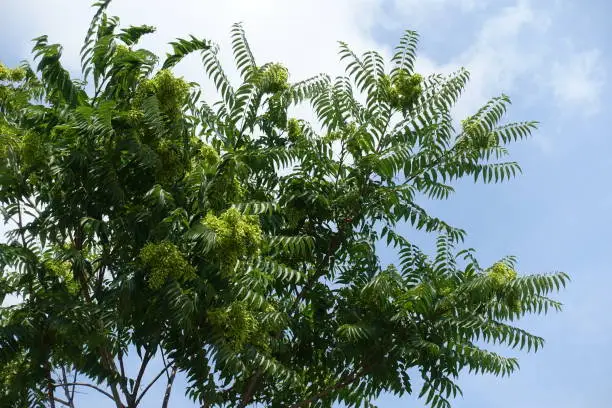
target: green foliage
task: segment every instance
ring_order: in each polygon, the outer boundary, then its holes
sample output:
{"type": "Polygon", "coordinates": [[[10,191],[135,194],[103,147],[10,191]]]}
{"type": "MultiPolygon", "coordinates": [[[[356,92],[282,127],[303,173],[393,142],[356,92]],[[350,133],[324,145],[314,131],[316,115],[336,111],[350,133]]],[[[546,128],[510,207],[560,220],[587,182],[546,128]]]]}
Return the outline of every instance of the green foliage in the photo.
{"type": "Polygon", "coordinates": [[[204,144],[201,144],[198,153],[195,157],[198,163],[200,163],[209,168],[216,168],[219,162],[219,156],[212,146],[204,144]]]}
{"type": "Polygon", "coordinates": [[[501,262],[497,262],[492,266],[488,275],[492,278],[497,286],[502,287],[506,284],[515,280],[517,275],[516,271],[506,264],[501,262]]]}
{"type": "Polygon", "coordinates": [[[213,309],[208,312],[207,316],[212,325],[217,332],[230,340],[231,347],[236,352],[241,351],[248,340],[256,341],[259,336],[259,323],[253,314],[249,309],[248,305],[240,302],[234,302],[229,307],[222,309],[213,309]]]}
{"type": "Polygon", "coordinates": [[[369,406],[382,392],[413,393],[411,375],[420,375],[424,385],[419,393],[430,407],[446,407],[461,390],[456,383],[462,370],[506,376],[518,368],[518,361],[485,349],[488,343],[535,352],[544,340],[514,325],[522,316],[562,309],[550,296],[568,282],[566,274],[534,275],[519,273],[511,257],[482,269],[472,250],[459,250],[466,232],[433,215],[418,203],[424,199],[450,199],[456,181],[466,176],[485,183],[503,181],[521,172],[517,162],[507,161],[508,145],[531,135],[536,122],[502,123],[510,99],[504,95],[492,99],[455,130],[450,112],[469,80],[467,71],[424,77],[414,71],[418,34],[408,30],[401,38],[387,70],[383,57],[373,50],[359,56],[341,42],[340,55],[348,75],[331,80],[325,74],[292,83],[287,68],[277,63],[257,64],[240,23],[232,26],[232,48],[242,83],[231,84],[218,58],[218,46],[193,36],[175,41],[158,71],[158,56],[136,46],[155,29],[145,25],[120,28],[119,19],[105,14],[109,1],[97,3],[82,51],[83,81],[75,80],[61,64],[61,46],[49,43],[46,35],[35,39],[36,71],[27,65],[12,70],[0,64],[0,203],[3,217],[11,223],[7,244],[0,245],[0,299],[19,293],[23,300],[14,306],[0,308],[0,407],[47,406],[53,398],[71,398],[68,376],[95,387],[119,408],[136,408],[149,388],[122,365],[127,354],[139,354],[143,374],[152,359],[164,361],[168,393],[178,372],[187,377],[187,395],[204,407],[330,407],[337,403],[352,407],[369,406]],[[172,69],[189,54],[200,52],[203,68],[218,92],[218,101],[203,100],[200,87],[174,75],[172,69]],[[430,257],[404,237],[413,228],[437,235],[436,252],[430,257]],[[287,116],[293,106],[309,101],[317,123],[287,116]],[[383,244],[398,254],[398,265],[385,265],[376,250],[383,244]]]}
{"type": "Polygon", "coordinates": [[[158,289],[163,286],[168,278],[180,280],[192,280],[196,277],[194,268],[188,262],[183,255],[175,245],[167,241],[159,243],[148,243],[140,250],[139,257],[144,266],[148,271],[148,277],[147,281],[148,285],[151,289],[158,289]]]}
{"type": "Polygon", "coordinates": [[[166,59],[163,64],[163,69],[168,69],[174,66],[179,62],[186,56],[191,53],[197,51],[204,51],[209,49],[210,45],[207,41],[198,39],[192,36],[191,36],[190,40],[181,39],[177,39],[177,41],[171,43],[173,50],[173,54],[168,54],[166,59]]]}
{"type": "Polygon", "coordinates": [[[262,240],[258,217],[254,216],[242,215],[236,208],[229,208],[218,217],[211,213],[207,214],[203,220],[203,224],[214,233],[216,254],[220,258],[223,265],[223,269],[229,272],[235,265],[238,259],[243,256],[252,256],[256,254],[260,247],[262,240]]]}
{"type": "Polygon", "coordinates": [[[288,70],[280,64],[268,64],[265,66],[260,68],[253,73],[251,81],[257,85],[261,89],[263,93],[268,93],[272,94],[289,89],[288,77],[289,78],[288,70]]]}
{"type": "Polygon", "coordinates": [[[0,63],[0,81],[4,81],[17,82],[21,81],[25,79],[25,74],[26,74],[25,70],[21,68],[11,69],[0,63]]]}
{"type": "Polygon", "coordinates": [[[409,75],[405,70],[400,70],[396,75],[390,78],[384,75],[381,79],[381,86],[391,107],[403,111],[409,110],[419,97],[422,92],[421,84],[423,79],[421,75],[417,74],[409,75]]]}
{"type": "Polygon", "coordinates": [[[140,85],[136,93],[135,100],[135,106],[141,105],[147,97],[155,96],[159,104],[159,108],[169,121],[173,121],[179,118],[181,112],[185,105],[189,92],[189,87],[187,83],[181,79],[174,77],[170,71],[166,70],[160,70],[151,80],[144,80],[140,85]]]}
{"type": "Polygon", "coordinates": [[[73,276],[71,272],[71,264],[66,261],[61,261],[53,259],[43,262],[43,266],[48,272],[50,276],[58,278],[66,287],[66,289],[70,294],[74,295],[78,293],[79,289],[78,283],[74,281],[73,276]]]}

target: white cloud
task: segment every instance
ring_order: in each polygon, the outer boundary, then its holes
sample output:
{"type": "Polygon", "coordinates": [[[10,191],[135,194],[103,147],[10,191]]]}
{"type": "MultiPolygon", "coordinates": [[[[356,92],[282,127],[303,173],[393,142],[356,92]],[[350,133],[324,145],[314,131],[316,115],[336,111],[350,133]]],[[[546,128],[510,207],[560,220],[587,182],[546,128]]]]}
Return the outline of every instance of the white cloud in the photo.
{"type": "Polygon", "coordinates": [[[445,64],[440,65],[426,57],[420,59],[418,66],[421,71],[430,72],[451,72],[462,66],[466,68],[471,74],[469,83],[455,110],[456,117],[461,119],[472,113],[489,99],[502,93],[512,93],[516,88],[519,80],[541,69],[543,58],[540,49],[533,49],[522,42],[522,35],[528,34],[532,35],[545,32],[550,24],[549,19],[543,14],[535,10],[528,1],[518,1],[515,5],[506,7],[491,16],[483,22],[472,45],[445,64]]]}
{"type": "MultiPolygon", "coordinates": [[[[551,23],[550,11],[557,7],[549,1],[547,12],[534,8],[536,3],[528,0],[517,0],[510,6],[500,8],[499,3],[491,0],[337,0],[333,1],[229,0],[222,2],[203,2],[199,0],[150,1],[140,0],[114,0],[109,13],[121,16],[122,24],[149,24],[157,26],[159,31],[148,38],[143,44],[159,53],[168,51],[167,42],[177,37],[191,34],[213,40],[221,45],[221,60],[228,67],[232,66],[229,31],[233,22],[242,21],[258,62],[279,61],[288,67],[295,81],[322,72],[334,75],[343,73],[343,66],[338,60],[337,40],[346,41],[357,50],[377,49],[388,55],[395,40],[381,44],[373,35],[380,26],[403,28],[407,17],[434,22],[443,15],[448,16],[459,10],[465,15],[484,8],[494,11],[484,20],[470,23],[480,25],[473,43],[465,51],[459,50],[443,65],[422,54],[417,67],[424,72],[451,72],[463,65],[471,71],[471,80],[456,110],[458,117],[467,115],[492,96],[505,92],[512,94],[520,80],[538,76],[546,79],[550,78],[551,56],[548,50],[556,39],[544,36],[551,23]]],[[[93,11],[86,1],[55,0],[51,1],[25,0],[4,5],[4,16],[9,16],[14,25],[0,21],[0,34],[8,36],[8,29],[21,46],[20,52],[27,56],[28,39],[47,32],[51,40],[65,44],[66,62],[74,69],[78,68],[78,51],[93,11]]],[[[598,102],[600,81],[596,79],[598,56],[590,53],[579,53],[569,60],[554,66],[552,91],[566,103],[587,106],[591,112],[598,102]]],[[[206,82],[199,61],[193,58],[180,65],[179,72],[201,83],[206,82]]],[[[544,83],[532,89],[532,93],[551,92],[551,85],[544,83]]]]}
{"type": "MultiPolygon", "coordinates": [[[[232,0],[221,2],[203,2],[199,0],[176,0],[171,2],[135,0],[126,1],[116,0],[111,5],[109,12],[120,16],[122,24],[149,24],[157,26],[158,31],[143,44],[158,52],[168,51],[167,42],[179,37],[191,34],[213,40],[221,45],[222,61],[231,63],[230,33],[231,25],[236,22],[243,22],[250,42],[259,62],[274,61],[278,60],[287,65],[295,80],[323,72],[337,74],[342,73],[337,54],[337,40],[347,41],[357,49],[381,48],[372,38],[371,31],[378,19],[381,2],[377,0],[340,0],[329,2],[322,0],[306,1],[252,0],[232,0]]],[[[4,15],[26,26],[18,28],[18,40],[22,42],[47,32],[51,41],[62,43],[65,47],[66,61],[73,67],[78,67],[78,52],[93,10],[73,1],[63,0],[40,2],[36,0],[27,0],[10,4],[4,15]]],[[[191,60],[180,69],[191,76],[201,77],[202,68],[197,60],[191,60]]]]}
{"type": "MultiPolygon", "coordinates": [[[[335,76],[344,74],[344,64],[339,61],[338,50],[338,41],[347,42],[357,53],[374,48],[389,56],[391,48],[374,41],[372,31],[383,18],[382,0],[309,0],[286,1],[278,0],[229,0],[221,2],[204,2],[200,0],[175,0],[171,2],[136,0],[114,0],[107,13],[120,16],[122,26],[129,25],[147,24],[156,26],[159,31],[144,38],[141,45],[161,55],[169,50],[168,42],[178,37],[186,37],[191,34],[211,40],[220,45],[219,57],[231,80],[237,80],[238,73],[233,69],[230,32],[233,23],[242,22],[252,49],[259,64],[267,62],[281,62],[289,69],[292,81],[299,81],[323,72],[335,76]]],[[[28,56],[29,39],[45,33],[49,33],[49,41],[61,43],[64,47],[64,62],[74,73],[79,71],[79,51],[91,17],[94,10],[82,3],[75,3],[70,0],[53,0],[42,3],[36,0],[26,0],[10,4],[4,16],[11,15],[13,21],[25,22],[19,27],[16,37],[23,45],[19,50],[28,56]]],[[[207,79],[199,59],[190,57],[177,66],[176,71],[188,79],[202,84],[205,96],[210,103],[217,100],[216,93],[207,79]]],[[[313,119],[309,107],[300,107],[293,112],[304,119],[313,119]]],[[[8,25],[4,24],[0,15],[0,37],[8,25]]]]}
{"type": "Polygon", "coordinates": [[[557,103],[562,106],[583,111],[587,114],[596,114],[600,109],[600,100],[605,80],[605,74],[602,64],[600,51],[596,49],[592,49],[587,51],[579,51],[571,53],[563,62],[557,62],[553,65],[550,83],[557,103]]]}
{"type": "MultiPolygon", "coordinates": [[[[491,97],[504,93],[509,94],[513,100],[526,106],[535,103],[541,103],[542,99],[548,100],[552,93],[557,102],[556,106],[561,113],[571,112],[581,115],[590,115],[599,111],[603,87],[606,79],[600,52],[596,49],[584,51],[569,46],[570,50],[561,57],[558,52],[565,44],[552,31],[554,13],[558,4],[549,2],[547,10],[535,7],[538,3],[528,0],[517,0],[513,5],[505,7],[492,14],[481,24],[474,41],[465,51],[458,54],[445,63],[440,64],[426,56],[419,57],[417,69],[422,72],[450,73],[463,66],[471,72],[471,79],[454,112],[456,118],[461,119],[473,112],[491,97]]],[[[491,2],[486,0],[433,0],[437,4],[445,4],[466,9],[489,6],[491,2]]],[[[553,148],[550,140],[540,140],[539,147],[548,152],[553,148]]]]}
{"type": "Polygon", "coordinates": [[[441,17],[444,13],[448,15],[449,11],[454,12],[458,11],[464,13],[482,9],[496,2],[492,0],[392,0],[394,10],[410,18],[412,22],[432,21],[433,16],[441,17]]]}

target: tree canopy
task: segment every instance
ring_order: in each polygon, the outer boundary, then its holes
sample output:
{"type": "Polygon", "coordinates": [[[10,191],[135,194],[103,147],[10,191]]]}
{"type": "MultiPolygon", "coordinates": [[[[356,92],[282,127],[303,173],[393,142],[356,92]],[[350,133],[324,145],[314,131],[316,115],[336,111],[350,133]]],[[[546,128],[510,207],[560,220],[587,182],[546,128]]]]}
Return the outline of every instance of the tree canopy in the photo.
{"type": "Polygon", "coordinates": [[[166,408],[176,375],[187,377],[187,395],[203,407],[331,407],[334,402],[353,407],[371,407],[380,393],[413,393],[411,374],[422,377],[420,394],[431,407],[447,407],[460,390],[456,382],[462,370],[504,376],[518,369],[518,361],[486,349],[487,344],[502,344],[508,348],[539,350],[544,340],[512,323],[523,316],[562,307],[549,296],[569,280],[563,273],[537,275],[517,274],[512,256],[482,267],[471,249],[461,249],[465,232],[428,213],[417,201],[450,198],[454,181],[467,176],[484,183],[507,181],[521,170],[516,162],[506,161],[508,144],[527,137],[537,127],[535,122],[503,123],[503,116],[510,102],[507,96],[495,97],[456,127],[450,114],[470,75],[464,69],[447,76],[414,73],[418,33],[405,31],[390,62],[373,50],[360,56],[340,42],[340,58],[346,65],[346,76],[332,79],[325,75],[290,83],[287,69],[279,63],[257,64],[240,24],[232,27],[232,46],[241,82],[233,84],[219,61],[215,44],[193,36],[171,42],[171,51],[163,59],[137,45],[141,37],[155,32],[149,25],[120,28],[119,18],[106,15],[108,0],[98,4],[82,50],[82,77],[75,80],[61,63],[62,47],[42,36],[34,40],[35,68],[26,63],[14,70],[0,64],[0,200],[3,216],[10,226],[7,243],[0,245],[0,302],[8,295],[20,295],[20,303],[0,308],[0,403],[1,407],[76,407],[75,388],[99,393],[118,408],[136,408],[151,388],[142,378],[152,359],[162,359],[164,368],[155,379],[168,382],[159,406],[166,408]],[[173,74],[173,68],[188,54],[200,54],[203,68],[218,91],[218,101],[204,99],[200,87],[173,74]],[[428,257],[410,239],[415,229],[437,234],[437,251],[428,257]],[[397,252],[400,263],[391,266],[378,256],[377,245],[385,245],[397,252]],[[124,364],[127,355],[139,355],[138,374],[130,378],[124,364]],[[311,105],[314,119],[291,117],[293,106],[311,105]]]}

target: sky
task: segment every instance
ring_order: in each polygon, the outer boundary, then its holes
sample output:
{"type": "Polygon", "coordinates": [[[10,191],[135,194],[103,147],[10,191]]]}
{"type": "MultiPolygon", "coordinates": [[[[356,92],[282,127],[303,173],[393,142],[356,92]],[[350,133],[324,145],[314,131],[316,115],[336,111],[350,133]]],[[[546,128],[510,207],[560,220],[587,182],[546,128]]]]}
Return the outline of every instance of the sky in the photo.
{"type": "MultiPolygon", "coordinates": [[[[558,296],[565,305],[563,313],[523,320],[522,325],[547,339],[545,348],[537,354],[521,355],[521,370],[509,378],[462,375],[459,381],[465,395],[453,401],[456,408],[571,408],[612,406],[612,395],[609,391],[612,335],[612,276],[610,272],[610,228],[612,224],[612,192],[609,188],[612,106],[609,102],[612,61],[612,29],[608,23],[612,5],[608,0],[389,0],[222,0],[114,0],[109,13],[120,16],[122,24],[151,24],[159,29],[142,44],[159,53],[168,51],[167,42],[190,33],[219,43],[223,61],[231,62],[229,34],[232,23],[242,21],[258,62],[282,61],[297,81],[320,72],[341,75],[343,68],[337,57],[337,40],[348,42],[356,51],[375,49],[388,56],[405,28],[419,31],[421,38],[417,70],[422,73],[448,73],[462,66],[471,72],[471,82],[454,112],[458,120],[473,112],[490,97],[504,93],[513,98],[508,120],[538,120],[542,124],[531,139],[511,146],[512,157],[521,163],[523,174],[515,180],[497,185],[475,184],[468,180],[456,184],[457,193],[447,201],[423,203],[431,212],[454,225],[468,230],[466,245],[477,249],[482,264],[489,264],[506,255],[517,255],[519,273],[566,272],[573,278],[569,287],[558,296]]],[[[33,38],[42,34],[65,46],[65,65],[77,72],[81,43],[92,13],[88,0],[0,0],[0,60],[11,66],[28,57],[33,38]]],[[[425,405],[414,397],[383,396],[379,401],[381,407],[421,407],[425,405]]],[[[197,58],[189,58],[177,70],[191,80],[204,82],[204,75],[197,58]]],[[[108,407],[108,402],[86,394],[87,408],[108,407]]],[[[175,392],[172,407],[189,406],[179,392],[175,392]]],[[[417,239],[428,249],[436,237],[419,235],[417,239]]],[[[409,238],[413,232],[408,228],[404,232],[409,238]]],[[[392,261],[392,253],[382,254],[392,261]]]]}

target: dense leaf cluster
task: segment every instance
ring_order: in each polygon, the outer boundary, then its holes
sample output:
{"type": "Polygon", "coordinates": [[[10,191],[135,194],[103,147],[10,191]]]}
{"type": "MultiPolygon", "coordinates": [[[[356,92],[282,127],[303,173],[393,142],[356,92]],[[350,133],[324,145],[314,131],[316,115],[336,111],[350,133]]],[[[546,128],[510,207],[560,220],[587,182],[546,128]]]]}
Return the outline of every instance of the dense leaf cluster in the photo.
{"type": "Polygon", "coordinates": [[[489,183],[506,180],[520,171],[517,163],[505,160],[507,144],[530,135],[535,122],[500,124],[509,101],[505,95],[490,101],[455,130],[450,113],[468,80],[467,71],[423,77],[413,70],[418,35],[410,30],[403,35],[387,70],[382,56],[372,50],[359,57],[342,42],[340,55],[347,65],[347,76],[332,80],[324,75],[291,83],[287,69],[278,63],[257,64],[239,24],[232,29],[232,43],[241,83],[233,85],[220,65],[215,44],[196,38],[178,39],[164,60],[138,46],[139,38],[154,31],[150,26],[119,28],[119,20],[106,14],[107,1],[100,3],[83,46],[83,81],[73,79],[61,64],[61,46],[49,43],[45,36],[36,39],[34,53],[38,66],[10,69],[0,65],[0,201],[4,217],[14,227],[0,248],[0,298],[19,293],[22,302],[0,309],[0,407],[75,405],[74,388],[87,387],[108,397],[118,408],[138,406],[149,388],[141,380],[150,360],[163,358],[167,393],[161,403],[165,408],[177,371],[188,378],[187,394],[204,407],[243,407],[255,404],[273,407],[329,407],[336,402],[366,408],[383,392],[412,393],[412,373],[425,380],[421,394],[432,407],[445,407],[460,390],[455,381],[463,370],[506,376],[518,367],[517,361],[484,349],[482,344],[495,343],[526,350],[541,348],[543,340],[511,324],[523,315],[561,308],[549,295],[565,284],[567,275],[518,275],[511,257],[486,268],[479,265],[472,250],[458,250],[465,233],[432,215],[416,203],[417,196],[446,200],[454,190],[450,183],[466,176],[489,183]],[[219,100],[210,105],[201,96],[199,87],[173,75],[172,69],[186,54],[200,53],[204,69],[219,92],[219,100]],[[410,227],[438,234],[436,255],[429,257],[410,241],[410,227]],[[304,102],[311,103],[320,134],[306,120],[291,117],[291,107],[304,102]],[[375,248],[381,242],[398,251],[399,265],[384,265],[375,248]],[[130,379],[123,364],[126,354],[137,353],[142,363],[138,376],[130,379]]]}

